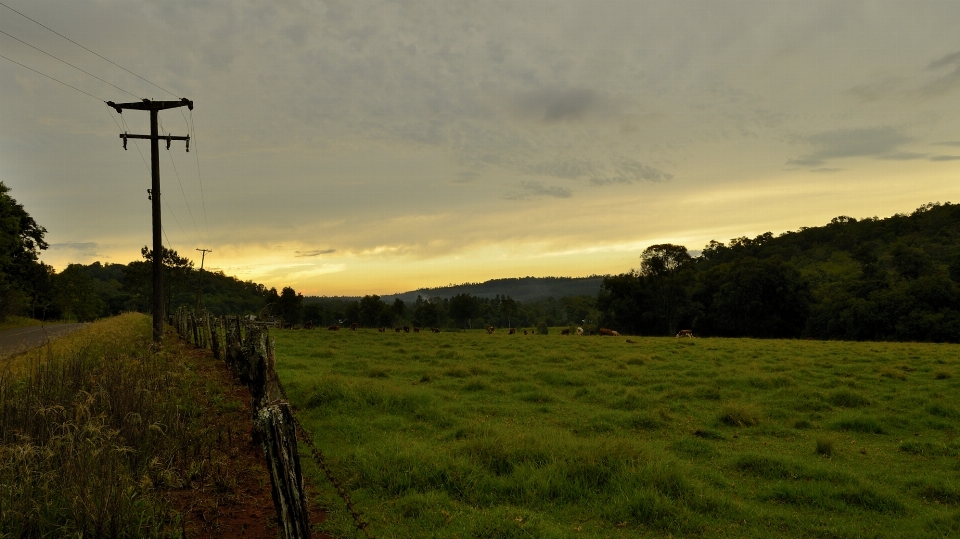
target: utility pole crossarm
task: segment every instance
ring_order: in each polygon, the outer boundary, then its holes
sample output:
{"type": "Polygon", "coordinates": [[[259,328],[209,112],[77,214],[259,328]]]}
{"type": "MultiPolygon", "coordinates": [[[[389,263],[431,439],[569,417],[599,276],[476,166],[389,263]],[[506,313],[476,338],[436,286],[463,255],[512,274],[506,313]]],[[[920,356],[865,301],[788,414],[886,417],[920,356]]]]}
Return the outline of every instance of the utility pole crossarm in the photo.
{"type": "Polygon", "coordinates": [[[156,110],[156,111],[186,106],[192,111],[194,106],[193,101],[183,98],[179,101],[154,101],[145,99],[141,102],[121,103],[115,103],[107,100],[106,104],[114,109],[121,114],[123,109],[142,110],[156,110]]]}

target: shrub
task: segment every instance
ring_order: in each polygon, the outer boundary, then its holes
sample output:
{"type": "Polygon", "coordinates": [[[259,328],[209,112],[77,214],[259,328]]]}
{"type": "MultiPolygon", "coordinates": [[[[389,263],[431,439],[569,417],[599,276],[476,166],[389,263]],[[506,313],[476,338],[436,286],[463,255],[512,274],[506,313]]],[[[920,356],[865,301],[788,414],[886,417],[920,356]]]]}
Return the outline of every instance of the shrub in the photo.
{"type": "Polygon", "coordinates": [[[543,335],[548,335],[549,331],[549,329],[546,323],[547,322],[541,321],[537,326],[537,330],[538,334],[543,335]]]}

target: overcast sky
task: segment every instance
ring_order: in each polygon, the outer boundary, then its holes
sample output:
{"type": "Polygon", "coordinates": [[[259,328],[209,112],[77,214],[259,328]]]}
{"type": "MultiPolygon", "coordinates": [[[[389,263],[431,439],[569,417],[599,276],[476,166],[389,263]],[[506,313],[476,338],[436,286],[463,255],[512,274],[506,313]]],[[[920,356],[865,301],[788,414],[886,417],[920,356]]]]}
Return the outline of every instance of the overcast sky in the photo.
{"type": "MultiPolygon", "coordinates": [[[[908,213],[926,202],[960,202],[960,2],[733,1],[483,1],[98,1],[0,0],[156,85],[149,84],[0,5],[0,54],[107,101],[189,98],[195,102],[191,153],[177,142],[160,156],[165,232],[171,247],[192,258],[208,247],[207,268],[312,295],[384,293],[501,277],[620,273],[637,266],[643,248],[664,241],[700,250],[707,242],[821,225],[838,215],[865,217],[908,213]],[[64,64],[30,45],[97,76],[116,88],[64,64]]],[[[72,262],[130,262],[151,241],[148,144],[122,146],[118,132],[149,133],[148,113],[127,110],[122,117],[97,100],[0,57],[0,180],[48,232],[43,260],[59,269],[72,262]]],[[[162,126],[176,136],[188,134],[191,114],[177,109],[160,112],[162,126]]]]}

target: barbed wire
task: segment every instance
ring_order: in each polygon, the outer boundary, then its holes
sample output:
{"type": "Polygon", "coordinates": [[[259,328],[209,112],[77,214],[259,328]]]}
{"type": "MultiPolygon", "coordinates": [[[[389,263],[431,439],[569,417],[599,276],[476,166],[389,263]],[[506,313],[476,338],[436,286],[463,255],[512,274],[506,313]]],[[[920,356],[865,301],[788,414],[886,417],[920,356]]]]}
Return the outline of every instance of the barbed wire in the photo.
{"type": "MultiPolygon", "coordinates": [[[[295,414],[291,414],[297,431],[301,439],[310,449],[313,457],[317,464],[334,487],[346,506],[354,521],[355,527],[362,532],[369,539],[374,539],[367,529],[369,525],[363,518],[359,511],[355,508],[350,497],[349,493],[335,475],[327,463],[324,454],[313,444],[313,438],[309,431],[304,427],[295,414]]],[[[278,379],[277,382],[280,392],[284,400],[291,402],[282,383],[278,379]]]]}

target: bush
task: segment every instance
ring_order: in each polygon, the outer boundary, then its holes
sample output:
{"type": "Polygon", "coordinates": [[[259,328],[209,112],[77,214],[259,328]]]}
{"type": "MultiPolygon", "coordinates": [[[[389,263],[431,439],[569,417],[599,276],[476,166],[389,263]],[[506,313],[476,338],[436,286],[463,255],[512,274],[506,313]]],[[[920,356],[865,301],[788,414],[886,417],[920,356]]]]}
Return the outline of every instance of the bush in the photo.
{"type": "Polygon", "coordinates": [[[547,324],[543,321],[541,321],[537,326],[537,332],[541,335],[547,335],[549,331],[547,324]]]}

